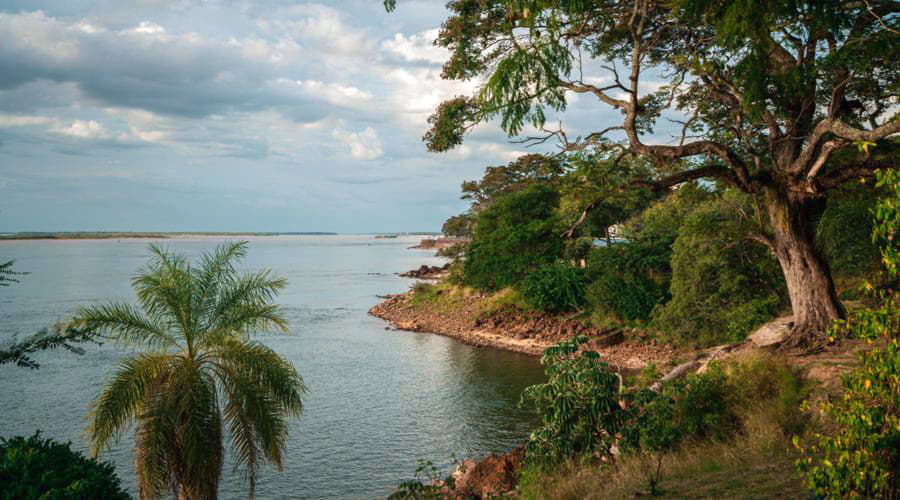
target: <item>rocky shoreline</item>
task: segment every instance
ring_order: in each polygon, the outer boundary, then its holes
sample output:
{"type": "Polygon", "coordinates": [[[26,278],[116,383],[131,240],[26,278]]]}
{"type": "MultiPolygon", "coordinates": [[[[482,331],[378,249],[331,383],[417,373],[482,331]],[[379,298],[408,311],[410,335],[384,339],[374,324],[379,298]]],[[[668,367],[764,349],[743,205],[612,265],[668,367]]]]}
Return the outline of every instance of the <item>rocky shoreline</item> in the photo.
{"type": "Polygon", "coordinates": [[[477,296],[461,299],[460,305],[451,310],[432,308],[422,304],[413,304],[411,292],[383,297],[383,301],[371,308],[369,314],[389,322],[393,329],[443,335],[473,346],[495,348],[539,357],[546,348],[575,335],[587,335],[591,340],[587,347],[599,352],[605,360],[623,370],[639,370],[649,363],[666,364],[676,355],[676,350],[669,346],[651,343],[640,343],[627,340],[623,330],[603,330],[563,316],[505,310],[484,314],[478,309],[484,297],[477,296]]]}

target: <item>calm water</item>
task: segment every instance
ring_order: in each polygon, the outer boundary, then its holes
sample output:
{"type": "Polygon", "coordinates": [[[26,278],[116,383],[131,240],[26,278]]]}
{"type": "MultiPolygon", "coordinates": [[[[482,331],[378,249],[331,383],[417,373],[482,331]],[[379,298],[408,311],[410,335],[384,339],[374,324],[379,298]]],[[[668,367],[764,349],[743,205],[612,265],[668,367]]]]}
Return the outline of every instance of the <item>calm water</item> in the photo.
{"type": "MultiPolygon", "coordinates": [[[[375,239],[370,236],[319,237],[289,236],[250,239],[247,268],[269,267],[288,278],[289,286],[278,299],[291,325],[289,334],[274,334],[258,337],[294,363],[310,389],[301,419],[293,421],[283,474],[271,469],[262,470],[257,491],[259,498],[373,498],[386,496],[397,483],[410,477],[419,458],[427,458],[446,468],[452,455],[467,456],[503,450],[523,441],[534,420],[515,406],[523,387],[541,381],[541,370],[535,358],[499,351],[473,348],[441,336],[384,330],[385,323],[365,313],[378,300],[375,295],[404,291],[412,282],[392,274],[425,264],[439,263],[430,253],[406,249],[413,239],[375,239]]],[[[29,272],[19,283],[0,289],[0,341],[5,342],[11,334],[27,335],[70,314],[77,305],[110,299],[132,299],[128,278],[148,259],[147,240],[0,242],[0,262],[16,258],[16,270],[29,272]]],[[[43,432],[45,436],[72,441],[75,448],[85,450],[83,431],[87,406],[127,351],[107,345],[89,346],[83,357],[60,350],[39,355],[40,371],[0,367],[0,436],[43,432]]],[[[121,478],[134,491],[130,433],[104,457],[114,463],[121,478]]],[[[221,241],[211,237],[164,240],[170,247],[193,256],[221,241]]],[[[239,476],[226,464],[220,491],[221,498],[239,498],[247,496],[239,476]]]]}

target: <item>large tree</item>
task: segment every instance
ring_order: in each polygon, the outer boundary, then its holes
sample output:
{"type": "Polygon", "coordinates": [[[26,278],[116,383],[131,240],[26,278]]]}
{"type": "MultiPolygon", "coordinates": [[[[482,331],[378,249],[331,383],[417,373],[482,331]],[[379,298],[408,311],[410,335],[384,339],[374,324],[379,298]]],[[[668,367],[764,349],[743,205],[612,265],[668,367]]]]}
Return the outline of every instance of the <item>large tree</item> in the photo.
{"type": "Polygon", "coordinates": [[[477,93],[443,102],[429,121],[433,126],[424,138],[430,150],[444,151],[461,144],[467,131],[479,123],[497,119],[510,135],[518,135],[529,125],[559,138],[567,150],[591,148],[647,157],[656,165],[651,174],[632,180],[632,184],[662,190],[690,180],[707,179],[725,182],[753,195],[760,204],[759,228],[749,237],[770,248],[785,274],[795,325],[786,345],[805,345],[820,338],[829,322],[844,315],[827,263],[813,242],[814,216],[833,189],[849,181],[872,176],[875,170],[890,164],[898,148],[891,136],[900,131],[897,115],[900,2],[888,0],[746,0],[725,2],[712,0],[452,0],[436,44],[452,51],[443,69],[444,78],[482,81],[477,93]],[[566,109],[568,93],[585,94],[621,113],[621,121],[605,127],[598,113],[598,131],[573,139],[563,130],[545,130],[546,114],[566,109]],[[667,120],[680,123],[671,143],[661,145],[653,127],[667,120]],[[606,71],[604,78],[582,76],[585,72],[606,71]]]}

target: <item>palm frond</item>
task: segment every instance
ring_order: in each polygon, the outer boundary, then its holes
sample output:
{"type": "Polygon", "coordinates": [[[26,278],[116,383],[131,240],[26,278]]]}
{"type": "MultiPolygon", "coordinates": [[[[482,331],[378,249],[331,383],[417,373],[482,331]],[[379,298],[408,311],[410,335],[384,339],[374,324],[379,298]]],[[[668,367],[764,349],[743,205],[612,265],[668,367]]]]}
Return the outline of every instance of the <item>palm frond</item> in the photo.
{"type": "Polygon", "coordinates": [[[254,390],[268,395],[287,415],[298,416],[302,411],[302,396],[307,390],[301,377],[291,363],[268,347],[258,342],[235,341],[233,340],[218,347],[210,353],[215,365],[226,366],[232,371],[241,375],[246,382],[252,386],[254,390]]]}
{"type": "Polygon", "coordinates": [[[156,257],[142,267],[132,281],[132,285],[136,292],[139,302],[147,315],[159,319],[166,318],[169,325],[181,331],[186,337],[190,336],[196,325],[196,319],[191,308],[191,300],[193,292],[193,283],[190,264],[184,256],[171,253],[155,245],[150,245],[150,250],[156,257]]]}
{"type": "Polygon", "coordinates": [[[236,371],[230,366],[217,366],[216,370],[222,385],[226,399],[224,407],[224,416],[235,456],[237,469],[243,469],[244,475],[249,484],[251,498],[254,494],[258,468],[263,459],[270,462],[282,471],[284,450],[288,433],[288,428],[284,413],[278,403],[263,391],[253,390],[254,383],[247,375],[236,371]]]}
{"type": "Polygon", "coordinates": [[[198,317],[208,317],[214,306],[220,289],[223,284],[233,281],[236,274],[235,263],[240,262],[246,255],[247,241],[220,243],[213,252],[204,252],[201,257],[199,266],[192,268],[192,276],[194,283],[194,295],[192,307],[198,312],[198,317]]]}
{"type": "Polygon", "coordinates": [[[206,332],[237,334],[247,333],[246,327],[259,331],[274,329],[286,330],[286,322],[278,313],[278,307],[267,308],[279,291],[286,286],[286,279],[273,275],[269,270],[253,273],[249,273],[237,278],[223,287],[208,317],[208,325],[205,329],[206,332]],[[258,311],[257,315],[247,313],[258,311]]]}
{"type": "Polygon", "coordinates": [[[215,498],[223,462],[222,424],[214,379],[192,360],[185,359],[177,371],[173,394],[177,397],[175,414],[179,416],[176,434],[179,463],[176,472],[181,487],[193,493],[190,498],[215,498]]]}
{"type": "Polygon", "coordinates": [[[167,405],[166,396],[170,394],[169,384],[161,384],[153,387],[152,392],[146,397],[136,421],[135,434],[134,460],[139,489],[140,498],[154,498],[163,496],[175,490],[176,484],[172,451],[172,438],[175,434],[176,415],[172,415],[171,405],[167,405]]]}
{"type": "Polygon", "coordinates": [[[151,395],[164,383],[169,374],[171,356],[163,353],[145,353],[123,361],[120,368],[111,381],[92,403],[88,418],[89,422],[88,433],[91,455],[96,457],[113,441],[118,439],[119,434],[135,417],[151,395]]]}
{"type": "Polygon", "coordinates": [[[170,335],[165,327],[144,316],[141,310],[131,305],[123,303],[111,303],[104,305],[95,305],[79,308],[69,324],[73,327],[78,327],[89,330],[123,344],[144,346],[163,349],[178,346],[177,340],[170,335]]]}
{"type": "Polygon", "coordinates": [[[243,466],[252,492],[255,486],[256,474],[259,463],[264,459],[272,463],[281,471],[288,432],[286,417],[299,415],[302,411],[301,395],[306,391],[302,379],[291,364],[263,344],[232,340],[210,352],[211,362],[222,384],[225,397],[224,416],[238,463],[243,466]]]}

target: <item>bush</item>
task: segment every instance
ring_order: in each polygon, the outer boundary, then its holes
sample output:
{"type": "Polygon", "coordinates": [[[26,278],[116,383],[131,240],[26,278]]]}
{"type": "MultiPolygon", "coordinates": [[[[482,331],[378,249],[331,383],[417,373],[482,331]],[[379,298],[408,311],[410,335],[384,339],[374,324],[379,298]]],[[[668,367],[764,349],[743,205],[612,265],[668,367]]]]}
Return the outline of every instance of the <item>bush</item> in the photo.
{"type": "Polygon", "coordinates": [[[786,303],[786,290],[782,273],[768,249],[761,245],[747,240],[746,236],[751,229],[742,225],[741,218],[732,213],[739,209],[752,214],[752,201],[748,195],[732,190],[727,190],[702,203],[687,216],[679,228],[672,255],[672,277],[670,287],[671,300],[653,311],[652,317],[654,326],[659,329],[663,338],[673,343],[706,346],[742,340],[756,326],[775,316],[786,303]]]}
{"type": "Polygon", "coordinates": [[[129,499],[111,464],[87,458],[71,450],[69,443],[62,444],[49,439],[42,439],[39,432],[28,438],[18,436],[10,438],[0,438],[0,498],[9,499],[59,499],[80,498],[129,499]]]}
{"type": "MultiPolygon", "coordinates": [[[[855,311],[847,321],[837,322],[829,333],[832,338],[842,335],[863,338],[878,346],[860,355],[860,367],[841,378],[844,392],[840,399],[820,406],[821,412],[837,427],[830,435],[817,434],[808,448],[795,441],[807,455],[797,463],[815,496],[823,498],[863,497],[868,498],[896,498],[900,493],[900,395],[898,388],[900,372],[900,290],[878,290],[869,285],[868,290],[878,307],[855,311]]],[[[894,170],[879,174],[879,186],[888,191],[875,210],[874,241],[880,244],[884,275],[888,281],[900,277],[900,175],[894,170]]]]}
{"type": "Polygon", "coordinates": [[[579,352],[579,346],[589,340],[584,336],[578,336],[573,339],[545,349],[541,362],[548,376],[548,382],[529,387],[523,393],[519,406],[534,408],[542,420],[540,427],[532,432],[526,447],[526,462],[538,466],[551,466],[571,457],[588,456],[609,456],[617,434],[625,421],[625,407],[620,404],[620,380],[616,375],[607,370],[607,364],[599,361],[599,354],[592,351],[579,352]]]}
{"type": "MultiPolygon", "coordinates": [[[[797,431],[800,412],[797,402],[806,394],[803,374],[775,356],[759,356],[710,364],[704,373],[695,373],[668,383],[659,392],[640,388],[625,390],[618,374],[612,373],[593,351],[578,351],[587,338],[580,336],[547,349],[542,359],[549,380],[545,383],[530,387],[524,393],[520,404],[534,408],[541,418],[541,426],[531,434],[526,450],[526,460],[530,473],[537,473],[568,461],[602,463],[610,463],[615,459],[614,448],[624,455],[654,454],[658,466],[663,454],[677,449],[685,441],[715,441],[728,439],[740,433],[748,424],[747,419],[758,418],[759,408],[774,409],[783,432],[797,431]]],[[[659,474],[648,469],[647,476],[653,490],[659,474]]],[[[656,375],[654,367],[640,378],[656,375]]]]}
{"type": "Polygon", "coordinates": [[[878,267],[878,248],[873,242],[871,236],[873,228],[872,213],[877,198],[871,190],[858,188],[844,196],[830,198],[827,205],[816,226],[816,244],[829,263],[831,269],[838,275],[859,275],[875,271],[878,267]]]}
{"type": "Polygon", "coordinates": [[[518,284],[524,277],[544,265],[556,262],[562,255],[563,243],[560,237],[555,211],[559,202],[559,194],[553,189],[544,185],[535,185],[528,188],[502,196],[478,215],[472,239],[466,252],[463,271],[464,283],[482,290],[493,291],[518,284]]]}
{"type": "Polygon", "coordinates": [[[661,267],[656,258],[660,253],[645,243],[625,243],[594,249],[588,256],[587,269],[591,280],[586,291],[586,297],[591,306],[605,316],[628,321],[648,319],[653,308],[667,297],[668,279],[668,263],[661,267]]]}
{"type": "Polygon", "coordinates": [[[551,312],[563,312],[581,309],[585,304],[585,276],[582,270],[564,262],[559,262],[552,264],[546,265],[525,277],[520,286],[522,294],[530,306],[537,310],[551,312]]]}

